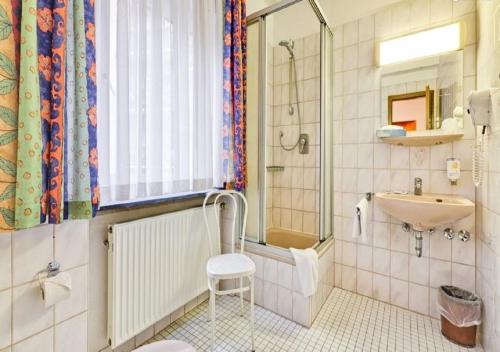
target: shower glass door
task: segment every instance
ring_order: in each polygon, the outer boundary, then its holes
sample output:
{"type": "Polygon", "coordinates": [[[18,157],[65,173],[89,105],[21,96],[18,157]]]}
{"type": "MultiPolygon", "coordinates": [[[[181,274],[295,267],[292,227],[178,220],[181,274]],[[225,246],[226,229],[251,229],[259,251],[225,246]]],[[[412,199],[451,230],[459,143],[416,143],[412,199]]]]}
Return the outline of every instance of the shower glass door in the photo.
{"type": "Polygon", "coordinates": [[[332,233],[331,219],[332,199],[332,117],[333,37],[315,0],[292,1],[286,0],[249,17],[248,36],[248,48],[247,143],[249,182],[247,195],[249,202],[249,217],[247,233],[248,238],[272,246],[283,248],[311,248],[332,233]]]}

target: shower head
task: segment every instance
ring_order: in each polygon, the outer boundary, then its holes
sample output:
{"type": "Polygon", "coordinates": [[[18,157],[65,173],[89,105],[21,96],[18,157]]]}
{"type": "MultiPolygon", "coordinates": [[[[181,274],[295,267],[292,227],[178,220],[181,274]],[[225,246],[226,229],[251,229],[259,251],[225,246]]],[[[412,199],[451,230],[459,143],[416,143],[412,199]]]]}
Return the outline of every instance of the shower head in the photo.
{"type": "Polygon", "coordinates": [[[283,40],[279,42],[279,46],[281,46],[285,47],[288,51],[290,55],[290,58],[293,58],[294,56],[293,50],[294,44],[293,40],[291,39],[289,40],[283,40]]]}

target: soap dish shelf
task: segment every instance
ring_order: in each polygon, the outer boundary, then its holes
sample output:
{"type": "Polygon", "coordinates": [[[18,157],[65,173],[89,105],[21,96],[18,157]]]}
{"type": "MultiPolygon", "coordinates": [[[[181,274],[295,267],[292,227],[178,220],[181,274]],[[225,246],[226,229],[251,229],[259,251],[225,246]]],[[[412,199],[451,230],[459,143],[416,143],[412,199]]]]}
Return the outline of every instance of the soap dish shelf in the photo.
{"type": "Polygon", "coordinates": [[[414,132],[408,132],[406,136],[390,137],[381,137],[380,140],[386,143],[402,146],[427,146],[438,145],[455,141],[463,138],[464,134],[463,132],[452,132],[434,131],[430,131],[414,132]]]}

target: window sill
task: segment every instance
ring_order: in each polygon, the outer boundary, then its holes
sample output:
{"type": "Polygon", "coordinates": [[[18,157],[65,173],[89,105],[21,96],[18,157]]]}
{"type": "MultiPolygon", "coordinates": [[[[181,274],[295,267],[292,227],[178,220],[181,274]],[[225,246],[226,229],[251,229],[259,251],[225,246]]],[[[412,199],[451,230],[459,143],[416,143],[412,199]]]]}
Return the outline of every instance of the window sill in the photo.
{"type": "Polygon", "coordinates": [[[151,198],[142,199],[127,201],[106,205],[100,207],[98,212],[103,212],[113,210],[128,209],[141,208],[145,207],[171,203],[182,201],[195,199],[200,198],[204,198],[210,190],[204,190],[206,191],[192,192],[182,193],[162,196],[151,198]]]}

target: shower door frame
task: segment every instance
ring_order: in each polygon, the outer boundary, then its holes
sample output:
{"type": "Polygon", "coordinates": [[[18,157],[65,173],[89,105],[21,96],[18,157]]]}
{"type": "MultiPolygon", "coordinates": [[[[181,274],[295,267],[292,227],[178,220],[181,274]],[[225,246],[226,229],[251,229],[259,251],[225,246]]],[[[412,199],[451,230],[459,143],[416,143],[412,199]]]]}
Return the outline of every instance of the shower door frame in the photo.
{"type": "MultiPolygon", "coordinates": [[[[266,201],[266,148],[261,146],[266,140],[266,112],[267,96],[266,92],[267,72],[267,42],[266,17],[276,12],[304,1],[308,2],[318,19],[320,26],[320,193],[320,224],[319,243],[323,242],[333,234],[333,152],[329,171],[331,176],[330,197],[331,207],[330,205],[331,214],[325,214],[325,198],[326,182],[325,178],[326,154],[325,136],[326,116],[326,86],[328,79],[324,74],[328,59],[325,51],[328,34],[333,39],[333,32],[317,0],[284,0],[247,16],[247,26],[258,23],[259,39],[259,62],[258,127],[258,150],[258,169],[259,210],[258,243],[266,244],[266,201]],[[330,221],[330,230],[325,234],[325,222],[329,216],[330,221]]],[[[331,123],[331,136],[333,149],[333,123],[331,123]]],[[[333,52],[330,58],[333,74],[333,52]]]]}

